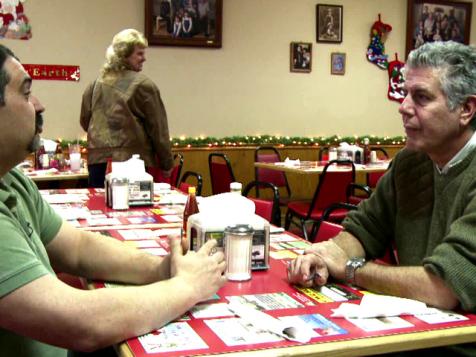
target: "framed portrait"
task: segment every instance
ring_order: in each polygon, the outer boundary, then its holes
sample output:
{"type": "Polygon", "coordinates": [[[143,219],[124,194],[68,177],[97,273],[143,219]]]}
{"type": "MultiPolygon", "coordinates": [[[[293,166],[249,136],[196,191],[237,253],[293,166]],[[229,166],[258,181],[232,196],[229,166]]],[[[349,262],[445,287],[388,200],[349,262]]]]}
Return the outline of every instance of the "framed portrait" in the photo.
{"type": "Polygon", "coordinates": [[[311,72],[312,66],[312,43],[300,42],[291,42],[290,47],[290,72],[298,72],[307,73],[311,72]]]}
{"type": "Polygon", "coordinates": [[[331,53],[331,74],[334,75],[343,75],[345,74],[346,62],[346,55],[345,53],[341,53],[333,52],[335,53],[331,53]]]}
{"type": "Polygon", "coordinates": [[[440,0],[408,0],[407,17],[406,50],[406,56],[412,50],[427,42],[442,41],[452,40],[460,43],[469,44],[470,29],[472,9],[472,3],[440,0]]]}
{"type": "Polygon", "coordinates": [[[316,30],[317,42],[332,43],[341,43],[343,36],[343,6],[336,5],[316,4],[316,30]]]}
{"type": "Polygon", "coordinates": [[[150,45],[179,46],[191,46],[217,48],[221,48],[222,32],[222,0],[145,0],[145,34],[150,45]]]}

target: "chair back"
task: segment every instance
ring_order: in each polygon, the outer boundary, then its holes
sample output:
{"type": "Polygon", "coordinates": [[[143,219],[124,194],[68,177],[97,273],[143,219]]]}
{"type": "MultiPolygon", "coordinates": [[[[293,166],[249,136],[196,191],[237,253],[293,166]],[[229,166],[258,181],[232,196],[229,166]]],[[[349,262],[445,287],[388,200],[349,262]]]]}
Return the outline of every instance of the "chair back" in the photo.
{"type": "Polygon", "coordinates": [[[222,153],[211,153],[208,158],[209,170],[211,183],[212,193],[214,195],[230,191],[230,183],[236,181],[233,172],[230,162],[226,155],[222,153]]]}
{"type": "MultiPolygon", "coordinates": [[[[279,171],[261,168],[255,168],[255,181],[266,182],[272,183],[274,185],[279,188],[284,188],[288,197],[292,194],[288,183],[287,178],[285,173],[279,171]]],[[[271,146],[258,146],[255,151],[255,162],[265,162],[267,163],[280,162],[282,161],[279,153],[277,149],[271,146]]],[[[256,198],[260,196],[259,192],[260,186],[256,186],[255,188],[256,194],[256,198]]]]}
{"type": "Polygon", "coordinates": [[[328,161],[329,159],[329,147],[325,146],[321,147],[319,147],[318,160],[318,161],[322,162],[323,161],[328,161]]]}
{"type": "Polygon", "coordinates": [[[202,189],[203,185],[203,180],[202,176],[198,173],[191,171],[186,171],[181,178],[177,187],[178,189],[184,193],[188,194],[188,188],[192,186],[196,187],[196,194],[197,196],[201,196],[202,189]],[[191,183],[187,180],[192,179],[196,181],[192,183],[191,183]]]}
{"type": "Polygon", "coordinates": [[[158,183],[161,182],[169,183],[172,186],[177,187],[181,172],[184,162],[183,155],[179,153],[175,153],[173,158],[174,160],[174,166],[172,171],[170,177],[164,177],[161,170],[157,167],[148,167],[147,172],[153,176],[153,181],[158,183]]]}
{"type": "Polygon", "coordinates": [[[311,241],[314,243],[325,241],[336,236],[339,232],[343,230],[343,227],[339,224],[329,221],[330,218],[333,212],[343,210],[349,211],[358,209],[356,205],[341,202],[337,202],[327,207],[323,212],[321,218],[318,222],[313,225],[311,233],[311,241]]]}
{"type": "Polygon", "coordinates": [[[281,226],[281,216],[279,204],[279,190],[274,184],[267,182],[256,181],[252,181],[247,184],[243,190],[243,195],[251,200],[255,203],[255,213],[263,218],[267,220],[271,223],[277,226],[281,226]],[[258,186],[262,189],[272,190],[273,195],[271,200],[249,197],[250,191],[258,186]]]}
{"type": "Polygon", "coordinates": [[[355,181],[355,166],[351,160],[331,160],[324,168],[319,178],[319,182],[311,202],[306,219],[309,219],[313,211],[318,209],[322,210],[334,203],[339,202],[345,202],[347,199],[346,195],[348,185],[355,181]]]}
{"type": "MultiPolygon", "coordinates": [[[[377,184],[379,180],[385,173],[386,172],[376,172],[372,173],[368,173],[366,176],[367,180],[367,186],[374,188],[377,184]]],[[[385,149],[378,147],[371,147],[370,150],[378,152],[377,153],[377,157],[380,159],[384,160],[388,160],[389,156],[385,149]]]]}

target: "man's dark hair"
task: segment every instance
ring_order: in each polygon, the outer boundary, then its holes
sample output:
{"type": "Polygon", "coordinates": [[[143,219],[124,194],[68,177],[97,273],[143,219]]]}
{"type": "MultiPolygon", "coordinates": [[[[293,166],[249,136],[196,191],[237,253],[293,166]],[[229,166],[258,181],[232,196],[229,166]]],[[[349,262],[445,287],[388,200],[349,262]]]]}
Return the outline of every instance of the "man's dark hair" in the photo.
{"type": "Polygon", "coordinates": [[[6,105],[5,104],[5,88],[8,83],[10,79],[10,77],[6,71],[4,67],[5,61],[10,57],[12,57],[16,58],[13,52],[8,48],[0,44],[0,106],[6,105]]]}

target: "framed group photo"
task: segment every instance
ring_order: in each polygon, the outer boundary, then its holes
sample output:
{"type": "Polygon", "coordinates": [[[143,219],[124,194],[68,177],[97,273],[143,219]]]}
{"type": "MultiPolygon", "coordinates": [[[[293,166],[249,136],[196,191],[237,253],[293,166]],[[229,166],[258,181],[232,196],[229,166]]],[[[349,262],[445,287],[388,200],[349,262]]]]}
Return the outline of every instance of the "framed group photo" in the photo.
{"type": "Polygon", "coordinates": [[[222,32],[222,0],[145,0],[145,33],[150,45],[183,46],[191,46],[221,48],[222,32]]]}
{"type": "Polygon", "coordinates": [[[336,5],[316,4],[316,32],[317,42],[338,43],[342,43],[343,23],[343,6],[336,5]]]}
{"type": "Polygon", "coordinates": [[[290,47],[290,72],[300,72],[307,73],[311,72],[312,66],[312,43],[302,42],[291,42],[290,47]]]}
{"type": "Polygon", "coordinates": [[[333,52],[335,53],[331,53],[331,74],[334,75],[343,75],[345,74],[346,64],[346,55],[345,53],[341,53],[333,52]]]}
{"type": "Polygon", "coordinates": [[[469,44],[469,42],[472,8],[473,3],[441,0],[408,0],[408,5],[406,47],[406,54],[415,49],[428,42],[441,41],[448,41],[450,40],[466,44],[469,44]]]}

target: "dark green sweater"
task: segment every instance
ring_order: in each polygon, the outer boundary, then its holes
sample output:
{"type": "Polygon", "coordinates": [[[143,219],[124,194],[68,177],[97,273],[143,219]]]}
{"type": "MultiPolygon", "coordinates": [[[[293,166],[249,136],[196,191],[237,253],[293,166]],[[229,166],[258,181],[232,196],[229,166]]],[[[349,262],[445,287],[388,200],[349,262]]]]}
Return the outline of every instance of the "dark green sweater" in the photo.
{"type": "Polygon", "coordinates": [[[350,212],[343,224],[345,229],[357,237],[364,247],[368,259],[381,257],[390,244],[394,244],[397,252],[400,266],[421,266],[442,278],[457,296],[464,311],[476,312],[476,150],[472,151],[463,161],[451,168],[447,174],[439,174],[430,158],[425,154],[404,149],[394,158],[391,168],[380,180],[376,190],[369,199],[361,203],[358,210],[350,212]]]}

